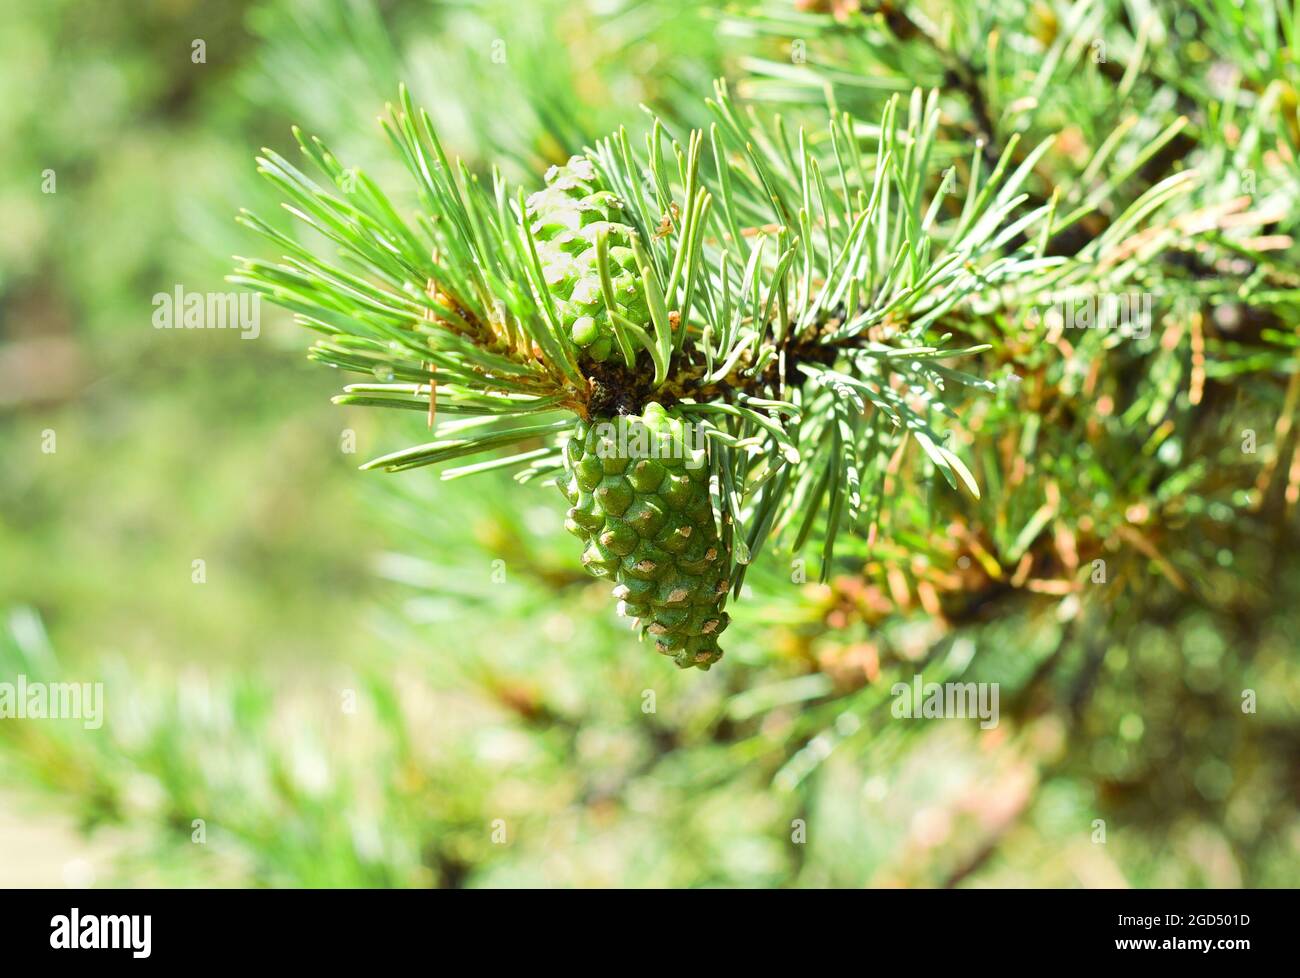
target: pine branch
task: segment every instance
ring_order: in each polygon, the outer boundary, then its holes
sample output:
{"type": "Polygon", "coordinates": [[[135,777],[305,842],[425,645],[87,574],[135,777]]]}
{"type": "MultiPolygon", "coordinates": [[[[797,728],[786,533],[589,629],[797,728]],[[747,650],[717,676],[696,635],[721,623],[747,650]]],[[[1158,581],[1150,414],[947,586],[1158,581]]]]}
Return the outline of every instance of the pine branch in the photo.
{"type": "Polygon", "coordinates": [[[365,174],[341,166],[320,142],[298,138],[303,151],[335,187],[330,191],[269,152],[260,167],[289,199],[288,210],[337,246],[340,258],[331,263],[249,214],[242,219],[287,252],[280,264],[246,259],[234,280],[261,291],[325,335],[311,350],[314,359],[382,381],[351,385],[340,402],[467,416],[440,426],[435,440],[367,463],[392,471],[515,447],[513,455],[452,470],[452,476],[517,465],[520,480],[550,479],[559,471],[566,422],[548,420],[559,409],[586,420],[637,414],[652,401],[675,407],[703,429],[709,447],[714,503],[742,566],[774,535],[802,547],[819,528],[826,573],[839,531],[871,529],[882,511],[885,469],[913,441],[947,485],[978,498],[977,480],[949,442],[965,392],[993,391],[994,383],[955,365],[988,349],[971,324],[1003,307],[1009,295],[1030,306],[1083,282],[1121,282],[1165,239],[1132,250],[1130,231],[1188,193],[1188,180],[1166,181],[1133,203],[1074,258],[1044,254],[1051,236],[1083,211],[1058,216],[1056,199],[1030,207],[1026,187],[1052,140],[1021,153],[1014,135],[988,168],[977,144],[962,189],[952,166],[938,178],[939,93],[889,99],[875,127],[835,112],[820,131],[789,131],[780,116],[769,122],[736,104],[721,82],[707,105],[713,124],[678,138],[656,118],[637,149],[625,128],[590,147],[582,164],[547,175],[557,186],[530,196],[494,173],[488,183],[448,159],[426,114],[415,109],[406,91],[384,127],[415,181],[419,210],[408,221],[365,174]],[[592,224],[595,278],[583,279],[582,308],[604,313],[614,344],[595,356],[589,319],[574,319],[571,270],[545,222],[561,182],[577,180],[597,200],[612,201],[625,224],[592,224]],[[623,237],[615,290],[613,234],[623,237]]]}

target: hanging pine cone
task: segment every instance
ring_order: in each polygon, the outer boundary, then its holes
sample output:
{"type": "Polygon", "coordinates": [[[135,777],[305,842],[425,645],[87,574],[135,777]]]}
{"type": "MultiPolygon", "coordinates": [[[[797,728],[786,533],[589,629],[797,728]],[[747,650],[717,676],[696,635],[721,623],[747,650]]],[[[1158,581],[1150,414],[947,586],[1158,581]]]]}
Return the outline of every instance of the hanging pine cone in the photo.
{"type": "Polygon", "coordinates": [[[694,427],[657,403],[648,404],[641,418],[624,417],[611,421],[578,422],[565,451],[567,482],[562,486],[571,505],[565,527],[587,543],[581,560],[592,574],[615,581],[620,614],[634,618],[655,641],[658,652],[672,656],[679,667],[707,669],[723,655],[717,640],[730,618],[723,610],[729,585],[730,552],[718,534],[708,488],[708,470],[705,448],[693,445],[694,427]]]}
{"type": "Polygon", "coordinates": [[[639,324],[648,321],[649,315],[631,245],[632,228],[618,221],[623,206],[610,191],[597,189],[595,172],[590,160],[574,156],[563,166],[552,166],[545,176],[546,188],[531,195],[525,202],[548,290],[555,300],[560,321],[581,351],[594,362],[603,362],[615,351],[615,338],[602,294],[596,244],[599,232],[607,231],[608,267],[618,313],[639,324]]]}

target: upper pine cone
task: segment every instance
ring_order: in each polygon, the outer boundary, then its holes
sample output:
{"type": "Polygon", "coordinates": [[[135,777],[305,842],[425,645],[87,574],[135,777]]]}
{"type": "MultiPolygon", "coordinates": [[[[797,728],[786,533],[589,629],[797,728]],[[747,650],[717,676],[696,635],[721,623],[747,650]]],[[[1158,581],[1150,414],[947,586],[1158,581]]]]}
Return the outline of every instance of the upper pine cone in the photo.
{"type": "Polygon", "coordinates": [[[597,189],[596,176],[591,161],[574,155],[564,166],[552,166],[545,175],[546,188],[531,195],[525,203],[549,291],[554,298],[560,321],[580,349],[595,362],[605,361],[615,350],[615,338],[602,295],[596,243],[601,230],[607,231],[608,269],[618,312],[637,324],[648,321],[649,313],[631,246],[632,227],[618,221],[624,207],[612,192],[597,189]]]}

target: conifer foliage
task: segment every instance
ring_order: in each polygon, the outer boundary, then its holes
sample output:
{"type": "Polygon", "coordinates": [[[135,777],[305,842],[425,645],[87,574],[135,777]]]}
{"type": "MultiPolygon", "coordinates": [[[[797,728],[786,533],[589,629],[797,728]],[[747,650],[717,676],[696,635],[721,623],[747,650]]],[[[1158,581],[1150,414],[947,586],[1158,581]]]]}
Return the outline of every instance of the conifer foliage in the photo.
{"type": "MultiPolygon", "coordinates": [[[[683,656],[663,605],[645,620],[680,665],[712,663],[723,624],[715,584],[739,594],[748,566],[771,540],[796,553],[814,542],[825,581],[844,532],[888,540],[896,514],[886,502],[901,476],[922,487],[939,476],[969,513],[982,503],[978,469],[1001,486],[1004,473],[970,461],[990,448],[962,419],[987,394],[1007,405],[1007,384],[1038,383],[1040,359],[1020,332],[1100,325],[1070,347],[1072,362],[1102,352],[1171,369],[1172,334],[1154,351],[1145,333],[1154,316],[1195,337],[1194,397],[1210,375],[1277,366],[1288,356],[1277,330],[1262,331],[1258,357],[1235,357],[1233,345],[1204,341],[1201,302],[1247,301],[1271,317],[1294,300],[1293,281],[1271,253],[1291,247],[1289,236],[1265,234],[1294,202],[1294,134],[1269,116],[1290,90],[1244,74],[1226,92],[1217,80],[1174,82],[1171,65],[1151,49],[1159,20],[1130,35],[1078,4],[1067,22],[1039,15],[1041,58],[999,48],[1003,24],[991,13],[952,10],[946,34],[918,8],[854,2],[742,5],[722,16],[731,32],[760,41],[800,34],[815,41],[821,60],[749,58],[743,103],[720,80],[702,110],[708,122],[683,132],[657,117],[638,140],[625,127],[548,170],[533,193],[448,158],[430,119],[404,91],[383,126],[415,184],[412,205],[397,204],[365,174],[342,165],[320,141],[298,136],[317,178],[270,151],[259,162],[298,216],[337,248],[329,260],[250,214],[243,219],[283,249],[282,261],[244,260],[234,280],[263,292],[322,335],[311,356],[368,378],[345,387],[340,402],[416,410],[442,420],[434,439],[368,462],[390,472],[488,455],[443,471],[444,479],[511,466],[520,481],[560,482],[590,570],[614,577],[628,609],[633,567],[652,567],[656,588],[716,617],[689,616],[700,654],[683,656]],[[658,537],[625,533],[620,493],[594,504],[584,481],[593,424],[664,416],[699,437],[707,462],[691,485],[708,494],[713,526],[670,562],[658,537]],[[1074,123],[1059,100],[1067,70],[1090,58],[1114,99],[1086,99],[1074,123]],[[1219,134],[1163,107],[1211,99],[1219,134]],[[684,582],[701,546],[718,565],[696,584],[684,582]],[[904,52],[930,90],[902,85],[904,52]],[[1158,111],[1117,118],[1116,109],[1144,98],[1158,111]],[[1233,196],[1247,167],[1257,194],[1233,196]],[[1182,167],[1181,156],[1200,148],[1199,172],[1182,167]],[[1119,73],[1106,53],[1119,50],[1129,68],[1119,73]]],[[[1280,74],[1292,73],[1277,45],[1294,32],[1294,10],[1242,27],[1263,37],[1280,74]]],[[[1126,416],[1157,421],[1175,393],[1172,379],[1139,390],[1126,416]]],[[[1044,393],[1049,400],[1075,384],[1072,366],[1044,393]]],[[[1043,526],[1029,521],[1011,551],[1018,556],[1043,526]]],[[[611,480],[632,460],[618,453],[603,462],[611,480]]],[[[1222,3],[1202,12],[1212,25],[1233,14],[1222,3]]]]}
{"type": "Polygon", "coordinates": [[[303,151],[334,186],[328,189],[270,151],[259,163],[299,217],[339,247],[340,260],[325,260],[251,214],[243,219],[285,249],[281,263],[246,259],[234,280],[261,290],[324,335],[311,352],[321,362],[378,378],[347,386],[339,401],[430,412],[444,419],[436,440],[373,460],[367,466],[394,471],[515,447],[512,453],[444,471],[445,478],[514,465],[521,481],[559,478],[574,427],[557,410],[588,422],[641,414],[652,402],[667,408],[707,446],[707,486],[722,560],[739,566],[710,579],[739,589],[745,567],[772,534],[802,545],[822,519],[827,562],[839,531],[869,526],[879,511],[882,474],[904,441],[915,441],[947,482],[979,496],[972,474],[948,441],[948,388],[993,386],[952,365],[985,347],[956,342],[943,317],[997,289],[1029,287],[1062,263],[1041,253],[1049,205],[1027,210],[1020,188],[1047,144],[1013,167],[1010,150],[985,173],[976,147],[966,187],[930,180],[939,109],[936,93],[889,101],[877,126],[865,128],[845,113],[832,115],[817,135],[764,125],[755,111],[740,109],[720,83],[709,105],[714,124],[677,138],[657,119],[639,154],[622,130],[547,174],[545,188],[528,197],[494,172],[488,184],[447,158],[428,118],[404,95],[385,127],[416,181],[420,208],[408,219],[366,175],[343,167],[321,142],[299,137],[303,151]]]}

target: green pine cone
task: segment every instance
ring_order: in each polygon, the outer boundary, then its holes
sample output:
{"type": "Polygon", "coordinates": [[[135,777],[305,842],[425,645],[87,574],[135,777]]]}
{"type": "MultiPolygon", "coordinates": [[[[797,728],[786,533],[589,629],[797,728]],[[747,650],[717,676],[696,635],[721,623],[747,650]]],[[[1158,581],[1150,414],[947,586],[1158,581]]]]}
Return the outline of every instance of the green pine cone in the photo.
{"type": "Polygon", "coordinates": [[[672,656],[679,667],[707,669],[723,655],[717,639],[730,620],[723,608],[729,587],[730,551],[719,537],[710,499],[705,449],[691,441],[696,429],[655,402],[646,406],[642,417],[577,423],[565,452],[567,480],[562,487],[571,505],[565,526],[587,544],[581,561],[593,575],[613,579],[620,613],[638,620],[643,632],[654,637],[658,652],[672,656]]]}
{"type": "Polygon", "coordinates": [[[547,187],[527,198],[526,206],[547,286],[554,299],[563,328],[569,332],[575,344],[594,362],[603,362],[615,352],[615,337],[603,298],[596,244],[599,231],[607,231],[608,265],[617,312],[638,325],[649,322],[649,312],[631,245],[632,227],[617,221],[624,208],[613,193],[597,188],[595,172],[590,160],[576,156],[563,166],[552,166],[545,176],[547,187]]]}

